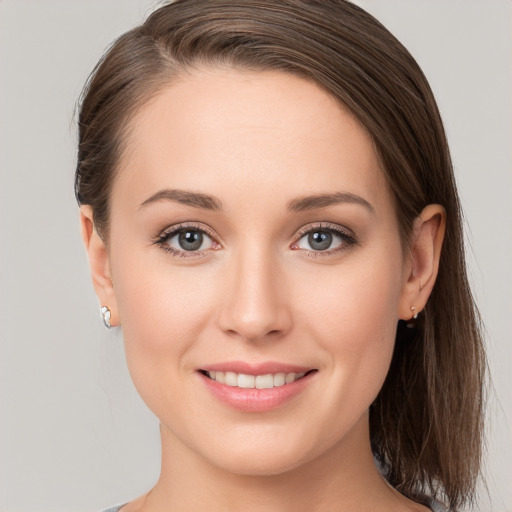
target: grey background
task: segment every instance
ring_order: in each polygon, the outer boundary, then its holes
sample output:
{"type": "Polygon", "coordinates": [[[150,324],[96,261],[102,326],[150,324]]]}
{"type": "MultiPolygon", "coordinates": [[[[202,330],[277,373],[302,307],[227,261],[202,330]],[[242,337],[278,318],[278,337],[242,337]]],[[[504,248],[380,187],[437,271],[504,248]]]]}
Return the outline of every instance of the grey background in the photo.
{"type": "MultiPolygon", "coordinates": [[[[148,0],[0,0],[0,499],[0,511],[93,511],[133,498],[151,486],[159,473],[159,444],[157,424],[132,387],[125,367],[121,335],[102,328],[78,231],[77,210],[72,191],[76,136],[72,113],[83,82],[109,42],[144,18],[156,2],[148,0]]],[[[486,476],[489,492],[481,491],[482,511],[512,512],[512,379],[512,348],[510,326],[512,311],[512,151],[512,1],[503,0],[361,0],[357,2],[378,17],[409,48],[424,70],[434,89],[446,124],[467,221],[468,257],[473,286],[488,332],[488,351],[494,386],[489,403],[486,476]]]]}

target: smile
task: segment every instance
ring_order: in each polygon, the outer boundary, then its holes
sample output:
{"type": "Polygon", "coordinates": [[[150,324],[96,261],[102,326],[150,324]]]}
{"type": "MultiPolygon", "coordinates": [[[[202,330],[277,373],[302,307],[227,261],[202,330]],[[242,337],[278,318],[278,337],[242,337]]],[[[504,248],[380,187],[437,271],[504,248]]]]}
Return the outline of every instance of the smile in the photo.
{"type": "Polygon", "coordinates": [[[242,412],[265,412],[279,408],[302,394],[308,387],[319,370],[277,363],[266,363],[258,365],[252,365],[241,362],[232,362],[214,365],[201,369],[197,372],[207,389],[213,397],[229,407],[242,412]]]}
{"type": "Polygon", "coordinates": [[[249,389],[269,389],[284,386],[292,383],[305,376],[307,372],[293,372],[285,373],[281,372],[273,374],[255,375],[250,375],[242,373],[215,371],[205,371],[204,374],[211,379],[215,381],[228,386],[249,389]]]}

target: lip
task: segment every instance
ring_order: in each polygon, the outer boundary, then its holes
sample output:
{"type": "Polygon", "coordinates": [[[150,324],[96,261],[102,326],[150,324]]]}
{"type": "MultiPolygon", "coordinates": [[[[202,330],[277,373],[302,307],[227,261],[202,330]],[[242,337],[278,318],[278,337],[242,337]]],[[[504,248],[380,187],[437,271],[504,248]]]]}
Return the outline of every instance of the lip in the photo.
{"type": "Polygon", "coordinates": [[[209,371],[218,371],[240,373],[251,375],[261,375],[279,373],[288,373],[292,372],[297,373],[312,371],[314,368],[269,361],[260,363],[250,363],[243,361],[231,361],[229,362],[217,363],[201,367],[200,370],[209,371]]]}
{"type": "Polygon", "coordinates": [[[283,406],[303,392],[311,382],[317,372],[314,368],[271,362],[253,364],[237,361],[207,365],[196,372],[209,392],[218,400],[232,408],[241,412],[264,412],[271,411],[283,406]],[[211,379],[202,372],[205,371],[219,371],[241,373],[249,375],[262,375],[271,373],[308,372],[305,376],[291,383],[281,386],[265,389],[251,389],[228,386],[211,379]]]}

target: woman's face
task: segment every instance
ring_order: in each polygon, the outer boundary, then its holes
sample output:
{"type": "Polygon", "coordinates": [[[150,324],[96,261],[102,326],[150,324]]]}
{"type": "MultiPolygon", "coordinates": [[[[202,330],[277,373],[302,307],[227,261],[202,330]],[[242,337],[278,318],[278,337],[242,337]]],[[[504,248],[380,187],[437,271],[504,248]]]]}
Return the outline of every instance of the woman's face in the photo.
{"type": "Polygon", "coordinates": [[[110,306],[121,321],[130,373],[140,394],[161,421],[164,440],[200,459],[238,473],[277,474],[322,456],[348,454],[356,443],[368,442],[367,411],[380,389],[390,364],[397,322],[404,301],[403,290],[410,269],[404,261],[393,203],[370,137],[349,112],[339,107],[326,93],[308,81],[280,72],[247,73],[222,70],[205,70],[192,72],[166,88],[137,113],[112,191],[109,262],[116,301],[110,306]]]}

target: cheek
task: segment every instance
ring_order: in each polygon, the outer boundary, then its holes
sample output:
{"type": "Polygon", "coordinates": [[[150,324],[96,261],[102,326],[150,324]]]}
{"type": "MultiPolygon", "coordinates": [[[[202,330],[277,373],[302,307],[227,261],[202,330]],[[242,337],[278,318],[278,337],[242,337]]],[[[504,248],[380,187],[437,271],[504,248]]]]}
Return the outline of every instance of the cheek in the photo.
{"type": "Polygon", "coordinates": [[[177,268],[167,264],[165,255],[159,254],[156,249],[149,258],[147,251],[139,254],[135,251],[113,259],[112,267],[115,272],[115,288],[121,319],[127,361],[130,372],[136,386],[143,397],[153,394],[152,383],[168,383],[181,372],[191,371],[183,367],[185,356],[207,324],[212,303],[210,286],[208,280],[200,278],[201,269],[177,268]]]}
{"type": "Polygon", "coordinates": [[[339,267],[336,272],[326,272],[324,277],[317,274],[307,281],[302,282],[300,289],[294,295],[299,298],[302,322],[301,329],[309,331],[310,337],[316,339],[330,359],[332,366],[341,379],[357,379],[361,390],[370,385],[374,394],[378,392],[388,370],[394,346],[398,317],[397,313],[401,290],[402,273],[401,252],[395,249],[387,255],[382,251],[369,252],[360,258],[347,259],[347,264],[339,267]]]}

